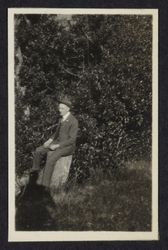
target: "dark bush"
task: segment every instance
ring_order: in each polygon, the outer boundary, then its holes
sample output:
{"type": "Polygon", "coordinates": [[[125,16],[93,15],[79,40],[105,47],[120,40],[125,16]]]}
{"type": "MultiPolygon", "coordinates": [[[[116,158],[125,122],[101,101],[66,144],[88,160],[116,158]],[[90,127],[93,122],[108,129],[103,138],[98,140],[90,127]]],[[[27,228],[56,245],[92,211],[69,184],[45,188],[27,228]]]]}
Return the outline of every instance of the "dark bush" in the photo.
{"type": "Polygon", "coordinates": [[[54,130],[58,120],[58,116],[56,99],[61,95],[67,95],[71,97],[74,105],[73,111],[79,121],[80,128],[77,143],[77,149],[73,164],[75,172],[83,174],[88,172],[90,168],[103,168],[104,170],[121,166],[128,159],[150,158],[151,152],[151,127],[152,79],[152,20],[150,16],[137,15],[123,16],[84,15],[73,16],[69,22],[65,20],[58,21],[55,15],[39,15],[37,19],[34,15],[15,15],[16,27],[15,31],[16,49],[20,48],[23,59],[17,80],[16,89],[16,163],[18,173],[31,166],[32,162],[32,151],[47,139],[54,130]],[[24,110],[29,106],[30,114],[26,115],[24,110]],[[22,88],[26,88],[23,94],[22,88]]]}

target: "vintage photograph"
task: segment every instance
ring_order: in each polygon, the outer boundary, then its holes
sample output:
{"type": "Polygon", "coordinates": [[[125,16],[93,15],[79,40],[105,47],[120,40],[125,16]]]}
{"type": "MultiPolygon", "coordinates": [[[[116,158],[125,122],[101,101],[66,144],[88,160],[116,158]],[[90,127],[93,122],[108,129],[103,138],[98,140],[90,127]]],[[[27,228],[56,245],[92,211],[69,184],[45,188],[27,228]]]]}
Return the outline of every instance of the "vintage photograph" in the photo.
{"type": "Polygon", "coordinates": [[[157,37],[157,10],[137,10],[65,9],[18,9],[8,9],[8,42],[9,50],[8,59],[9,79],[8,83],[9,95],[9,195],[9,237],[10,241],[21,240],[33,240],[36,234],[40,237],[35,241],[47,241],[47,237],[43,239],[44,232],[49,236],[48,240],[78,240],[88,240],[141,239],[158,239],[158,172],[157,129],[158,115],[157,48],[158,44],[157,37]]]}

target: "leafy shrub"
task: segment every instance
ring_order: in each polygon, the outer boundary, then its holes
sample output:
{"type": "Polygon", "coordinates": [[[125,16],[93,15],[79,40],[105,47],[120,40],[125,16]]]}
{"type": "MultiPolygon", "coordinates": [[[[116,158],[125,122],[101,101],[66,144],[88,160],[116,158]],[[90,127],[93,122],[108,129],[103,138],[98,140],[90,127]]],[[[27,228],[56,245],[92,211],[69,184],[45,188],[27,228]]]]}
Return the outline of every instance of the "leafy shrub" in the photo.
{"type": "Polygon", "coordinates": [[[77,143],[77,148],[73,163],[73,170],[83,177],[92,168],[103,168],[104,170],[120,166],[128,159],[150,158],[151,150],[151,103],[152,45],[152,30],[151,17],[134,15],[126,16],[81,15],[73,16],[69,22],[65,20],[60,21],[53,15],[15,15],[16,27],[15,32],[16,47],[21,49],[23,60],[16,87],[16,155],[17,171],[21,172],[32,165],[32,153],[34,149],[46,140],[54,130],[58,120],[57,104],[56,99],[61,95],[67,95],[71,97],[74,105],[73,111],[79,121],[80,128],[77,143]],[[30,115],[26,117],[24,111],[28,106],[30,110],[30,115]],[[20,90],[25,87],[25,94],[20,90]]]}

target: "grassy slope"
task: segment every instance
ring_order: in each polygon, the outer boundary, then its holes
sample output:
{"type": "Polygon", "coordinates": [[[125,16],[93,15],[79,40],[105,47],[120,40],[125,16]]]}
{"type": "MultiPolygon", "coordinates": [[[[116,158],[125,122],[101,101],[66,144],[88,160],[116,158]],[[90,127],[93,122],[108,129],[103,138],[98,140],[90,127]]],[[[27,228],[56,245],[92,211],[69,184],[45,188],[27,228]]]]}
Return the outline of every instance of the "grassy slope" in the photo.
{"type": "Polygon", "coordinates": [[[67,193],[54,193],[54,199],[57,207],[52,211],[51,211],[53,219],[53,225],[51,225],[49,230],[74,230],[78,231],[85,230],[135,231],[151,231],[151,167],[149,162],[138,162],[136,163],[129,163],[125,168],[121,169],[114,174],[104,177],[102,173],[95,173],[86,185],[82,187],[75,187],[67,193]]]}

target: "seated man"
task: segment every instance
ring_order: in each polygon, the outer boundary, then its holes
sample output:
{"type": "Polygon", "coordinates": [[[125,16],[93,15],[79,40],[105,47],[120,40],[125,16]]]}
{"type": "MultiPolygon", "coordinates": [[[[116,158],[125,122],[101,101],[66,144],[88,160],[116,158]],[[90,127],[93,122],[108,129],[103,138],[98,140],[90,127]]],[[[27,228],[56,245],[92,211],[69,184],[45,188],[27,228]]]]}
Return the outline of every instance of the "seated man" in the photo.
{"type": "Polygon", "coordinates": [[[58,126],[55,133],[45,142],[42,146],[38,147],[34,153],[33,166],[31,172],[35,172],[40,170],[40,162],[42,158],[46,153],[47,155],[46,166],[45,165],[42,181],[42,185],[49,187],[55,163],[57,160],[64,156],[72,155],[74,153],[78,128],[78,122],[76,118],[70,113],[71,106],[72,106],[70,101],[66,98],[65,98],[60,101],[59,106],[59,111],[62,117],[62,118],[59,122],[58,126]]]}

